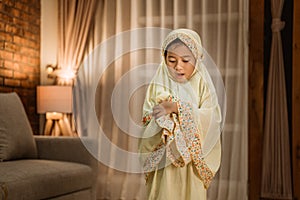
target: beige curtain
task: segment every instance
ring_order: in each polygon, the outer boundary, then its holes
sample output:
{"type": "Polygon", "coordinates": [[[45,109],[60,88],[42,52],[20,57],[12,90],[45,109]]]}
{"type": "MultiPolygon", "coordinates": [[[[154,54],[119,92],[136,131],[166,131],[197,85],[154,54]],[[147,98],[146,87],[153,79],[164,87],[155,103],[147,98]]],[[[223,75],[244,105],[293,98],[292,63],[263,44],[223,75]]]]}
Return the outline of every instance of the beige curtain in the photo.
{"type": "MultiPolygon", "coordinates": [[[[84,53],[86,48],[86,44],[92,23],[96,4],[97,4],[97,0],[91,0],[87,1],[81,0],[58,0],[58,45],[57,65],[58,69],[54,72],[56,76],[55,83],[53,84],[62,85],[73,85],[75,77],[78,71],[79,66],[84,58],[84,53]]],[[[76,129],[74,123],[74,119],[72,114],[63,114],[63,118],[59,122],[62,129],[62,135],[76,135],[76,129]]]]}
{"type": "Polygon", "coordinates": [[[266,109],[264,133],[263,150],[262,182],[261,194],[263,198],[280,199],[292,199],[291,168],[290,156],[289,133],[287,107],[286,95],[285,76],[281,36],[280,32],[284,27],[284,22],[280,21],[284,0],[271,0],[271,11],[273,19],[272,22],[272,41],[269,70],[267,96],[266,109]]]}
{"type": "MultiPolygon", "coordinates": [[[[98,192],[98,199],[145,199],[145,190],[144,175],[137,173],[125,172],[112,166],[121,161],[117,159],[118,151],[111,147],[107,147],[104,141],[108,140],[111,144],[125,151],[136,152],[138,137],[130,134],[135,132],[135,127],[130,124],[119,124],[118,119],[130,119],[136,123],[140,124],[143,99],[147,85],[143,85],[132,90],[137,82],[142,81],[146,82],[152,77],[155,67],[161,61],[161,57],[159,48],[166,34],[166,29],[183,28],[192,28],[201,35],[204,47],[219,67],[225,86],[227,97],[227,110],[225,126],[222,135],[222,143],[223,151],[221,168],[210,188],[208,195],[208,199],[247,199],[247,178],[248,174],[247,163],[247,82],[247,68],[248,0],[230,0],[226,1],[218,0],[154,0],[150,1],[142,0],[99,0],[95,7],[96,11],[93,17],[95,23],[91,26],[85,50],[85,57],[79,68],[77,79],[75,85],[75,107],[77,127],[80,135],[92,135],[96,131],[91,131],[91,127],[98,123],[103,134],[96,133],[100,140],[99,153],[105,155],[109,162],[104,164],[99,161],[98,192]],[[130,96],[129,100],[113,98],[117,89],[124,96],[130,96]],[[138,32],[146,27],[164,28],[159,32],[150,30],[138,32]],[[93,120],[92,112],[96,112],[97,120],[93,120]],[[129,113],[124,112],[124,107],[128,107],[129,113]],[[129,34],[129,37],[119,37],[117,36],[129,34]],[[139,67],[143,69],[142,73],[138,73],[139,67]],[[127,52],[120,56],[120,51],[127,52]],[[134,48],[143,46],[148,48],[134,48]],[[126,51],[127,47],[133,51],[126,51]]],[[[131,161],[127,160],[128,169],[131,161]]]]}
{"type": "Polygon", "coordinates": [[[57,65],[60,70],[56,70],[57,75],[58,79],[58,84],[72,84],[71,80],[72,80],[77,73],[79,66],[83,59],[89,32],[92,23],[96,4],[98,0],[91,0],[87,1],[81,0],[58,0],[58,10],[59,8],[58,16],[59,20],[58,31],[58,52],[57,59],[58,57],[57,65]]]}

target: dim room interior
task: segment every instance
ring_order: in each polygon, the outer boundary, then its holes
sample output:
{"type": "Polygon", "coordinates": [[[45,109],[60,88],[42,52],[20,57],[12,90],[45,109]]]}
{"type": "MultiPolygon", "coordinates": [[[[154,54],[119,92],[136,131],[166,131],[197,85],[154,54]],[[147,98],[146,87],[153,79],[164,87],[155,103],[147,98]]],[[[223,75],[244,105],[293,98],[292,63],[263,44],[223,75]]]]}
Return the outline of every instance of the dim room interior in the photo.
{"type": "Polygon", "coordinates": [[[223,121],[220,139],[222,148],[221,164],[207,191],[207,200],[217,200],[300,199],[300,90],[300,2],[295,0],[152,0],[0,0],[0,194],[0,199],[56,199],[141,200],[146,199],[145,175],[138,163],[138,148],[142,128],[143,104],[148,86],[162,58],[161,46],[169,31],[181,28],[195,30],[200,36],[207,64],[211,63],[218,68],[208,69],[216,89],[223,92],[221,97],[223,121]]]}

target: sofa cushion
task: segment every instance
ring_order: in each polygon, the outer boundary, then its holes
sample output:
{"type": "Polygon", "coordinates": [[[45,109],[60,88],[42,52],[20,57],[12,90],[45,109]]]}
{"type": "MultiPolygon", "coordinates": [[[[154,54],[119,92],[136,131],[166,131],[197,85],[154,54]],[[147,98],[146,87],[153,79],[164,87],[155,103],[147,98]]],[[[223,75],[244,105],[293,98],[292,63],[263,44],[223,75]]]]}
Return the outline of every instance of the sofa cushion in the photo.
{"type": "Polygon", "coordinates": [[[37,158],[37,150],[35,142],[33,137],[33,133],[26,114],[22,103],[19,97],[16,93],[0,93],[0,161],[7,160],[11,160],[21,158],[37,158]]]}
{"type": "MultiPolygon", "coordinates": [[[[9,161],[0,163],[0,186],[2,191],[3,199],[21,199],[25,200],[42,199],[56,197],[65,194],[69,194],[78,191],[89,189],[92,187],[92,170],[89,166],[82,164],[62,161],[42,160],[25,160],[9,161]]],[[[1,198],[1,191],[0,192],[0,200],[1,198]]]]}

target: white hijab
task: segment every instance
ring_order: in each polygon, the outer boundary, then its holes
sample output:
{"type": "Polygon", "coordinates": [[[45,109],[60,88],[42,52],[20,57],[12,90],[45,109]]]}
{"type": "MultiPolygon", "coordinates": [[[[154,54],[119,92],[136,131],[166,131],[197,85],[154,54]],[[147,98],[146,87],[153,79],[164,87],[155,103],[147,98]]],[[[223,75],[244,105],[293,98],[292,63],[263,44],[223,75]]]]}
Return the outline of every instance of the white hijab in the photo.
{"type": "MultiPolygon", "coordinates": [[[[178,29],[169,33],[162,46],[162,52],[163,60],[158,69],[148,88],[143,108],[143,117],[151,115],[153,107],[159,103],[159,101],[170,95],[182,101],[188,102],[193,105],[193,112],[194,120],[197,125],[201,137],[202,155],[199,156],[205,158],[213,148],[219,139],[222,125],[222,116],[215,87],[203,61],[205,52],[202,46],[200,37],[196,32],[188,29],[178,29]],[[169,44],[173,42],[177,38],[181,40],[192,52],[196,60],[195,69],[190,79],[186,83],[181,83],[174,81],[169,73],[168,68],[165,61],[164,54],[169,44]]],[[[156,126],[156,124],[152,122],[147,125],[147,133],[143,137],[148,137],[155,134],[160,130],[156,126]]]]}

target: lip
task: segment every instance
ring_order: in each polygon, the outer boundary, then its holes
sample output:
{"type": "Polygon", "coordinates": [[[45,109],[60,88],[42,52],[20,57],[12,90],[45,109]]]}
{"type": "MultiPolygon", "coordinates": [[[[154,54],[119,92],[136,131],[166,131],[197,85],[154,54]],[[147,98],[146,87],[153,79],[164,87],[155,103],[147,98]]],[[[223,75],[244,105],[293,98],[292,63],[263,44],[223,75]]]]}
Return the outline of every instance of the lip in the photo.
{"type": "Polygon", "coordinates": [[[183,73],[175,73],[176,78],[183,79],[181,78],[185,78],[185,74],[183,73]]]}

